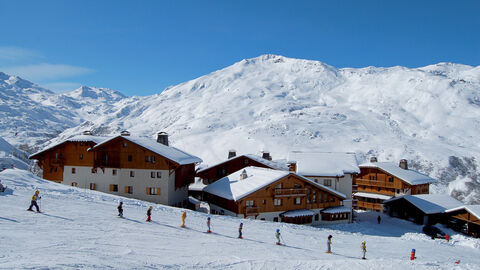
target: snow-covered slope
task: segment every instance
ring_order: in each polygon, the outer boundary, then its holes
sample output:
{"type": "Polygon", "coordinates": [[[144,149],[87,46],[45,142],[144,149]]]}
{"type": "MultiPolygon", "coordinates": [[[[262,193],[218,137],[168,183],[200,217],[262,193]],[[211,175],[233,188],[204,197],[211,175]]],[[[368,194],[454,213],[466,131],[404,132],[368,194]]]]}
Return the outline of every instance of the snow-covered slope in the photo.
{"type": "Polygon", "coordinates": [[[4,168],[11,168],[11,166],[25,170],[29,168],[29,164],[31,163],[31,160],[28,160],[28,155],[24,152],[19,150],[0,137],[0,171],[4,168]]]}
{"type": "Polygon", "coordinates": [[[206,214],[187,211],[186,228],[179,227],[182,209],[153,204],[152,223],[145,222],[145,213],[149,203],[67,186],[46,181],[36,177],[25,171],[8,169],[0,173],[1,182],[9,187],[6,193],[0,193],[0,240],[2,244],[0,269],[144,269],[148,268],[157,269],[403,269],[477,269],[480,264],[479,250],[480,241],[462,236],[447,230],[452,236],[450,243],[440,239],[432,240],[421,233],[421,227],[408,222],[383,216],[381,225],[376,224],[377,213],[359,213],[359,223],[320,228],[255,220],[244,220],[223,216],[212,216],[213,234],[206,234],[206,214]],[[39,189],[42,197],[40,204],[43,214],[25,211],[35,189],[39,189]],[[285,246],[275,246],[274,231],[280,229],[285,246]],[[116,206],[121,199],[124,203],[124,220],[116,216],[116,206]],[[332,254],[325,254],[327,235],[333,235],[332,254]],[[367,241],[367,260],[361,260],[361,241],[367,241]],[[244,222],[243,231],[244,239],[237,239],[239,222],[244,222]],[[410,261],[410,249],[416,249],[416,260],[410,261]],[[454,261],[461,261],[457,266],[454,261]]]}

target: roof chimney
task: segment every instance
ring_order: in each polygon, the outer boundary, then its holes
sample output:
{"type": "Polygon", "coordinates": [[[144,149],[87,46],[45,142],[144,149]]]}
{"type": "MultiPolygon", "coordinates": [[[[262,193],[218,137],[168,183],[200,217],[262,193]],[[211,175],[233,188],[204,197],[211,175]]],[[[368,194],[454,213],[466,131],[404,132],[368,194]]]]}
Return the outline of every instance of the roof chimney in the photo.
{"type": "Polygon", "coordinates": [[[157,135],[157,142],[165,145],[168,146],[168,134],[165,132],[158,132],[157,135]]]}
{"type": "Polygon", "coordinates": [[[248,177],[246,170],[244,169],[240,175],[239,179],[242,180],[247,179],[245,178],[249,178],[248,177]]]}
{"type": "Polygon", "coordinates": [[[296,172],[296,161],[290,161],[286,164],[288,164],[289,171],[292,172],[296,172]]]}
{"type": "Polygon", "coordinates": [[[405,170],[408,170],[408,163],[406,159],[401,159],[399,165],[399,167],[405,170]]]}
{"type": "Polygon", "coordinates": [[[373,156],[370,158],[370,162],[373,163],[377,162],[377,157],[373,156]]]}
{"type": "Polygon", "coordinates": [[[124,131],[121,131],[120,135],[123,136],[130,136],[130,132],[126,130],[122,130],[124,131]]]}
{"type": "Polygon", "coordinates": [[[229,149],[228,158],[228,159],[232,158],[236,156],[236,150],[231,149],[230,151],[229,149]]]}
{"type": "Polygon", "coordinates": [[[92,135],[92,132],[88,130],[84,131],[81,133],[84,135],[92,135]]]}
{"type": "Polygon", "coordinates": [[[268,151],[264,151],[262,157],[263,158],[267,160],[272,160],[272,159],[269,152],[268,151]]]}

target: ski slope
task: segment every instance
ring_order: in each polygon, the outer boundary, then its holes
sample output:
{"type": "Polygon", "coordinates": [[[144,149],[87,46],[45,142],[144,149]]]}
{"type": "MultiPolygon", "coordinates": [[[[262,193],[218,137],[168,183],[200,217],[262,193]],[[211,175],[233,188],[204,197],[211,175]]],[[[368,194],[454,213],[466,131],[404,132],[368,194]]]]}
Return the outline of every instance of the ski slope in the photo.
{"type": "Polygon", "coordinates": [[[21,169],[8,169],[0,173],[0,180],[10,188],[6,193],[0,193],[0,269],[77,269],[81,268],[122,269],[403,269],[478,269],[480,265],[480,241],[449,232],[453,240],[448,243],[443,240],[432,240],[420,233],[421,227],[408,222],[383,216],[382,224],[376,224],[376,213],[359,213],[359,222],[320,228],[233,218],[224,216],[212,216],[213,234],[206,234],[206,214],[187,210],[186,228],[180,228],[182,209],[153,204],[152,223],[145,222],[147,209],[150,203],[62,185],[45,181],[21,169]],[[42,214],[26,211],[35,188],[40,189],[42,214]],[[274,234],[276,228],[280,229],[286,246],[275,246],[274,234]],[[326,254],[326,239],[329,234],[333,235],[332,254],[326,254]],[[361,260],[360,244],[364,240],[367,244],[367,260],[361,260]],[[120,200],[124,202],[124,219],[117,217],[117,205],[120,200]],[[239,222],[244,222],[243,234],[245,239],[236,239],[239,222]],[[417,249],[417,260],[409,260],[411,248],[417,249]]]}

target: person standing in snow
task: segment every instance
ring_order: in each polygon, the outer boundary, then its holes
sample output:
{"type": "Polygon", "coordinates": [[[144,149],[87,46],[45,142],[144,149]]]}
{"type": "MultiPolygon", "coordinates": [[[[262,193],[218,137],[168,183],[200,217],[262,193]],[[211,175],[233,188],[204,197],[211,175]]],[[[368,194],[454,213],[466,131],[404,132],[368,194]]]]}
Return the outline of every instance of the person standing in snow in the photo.
{"type": "Polygon", "coordinates": [[[207,233],[211,233],[211,218],[209,217],[207,217],[207,221],[206,224],[207,222],[207,226],[208,228],[207,233]]]}
{"type": "Polygon", "coordinates": [[[185,221],[187,214],[185,210],[182,214],[181,219],[182,219],[182,223],[181,227],[185,227],[185,221]]]}
{"type": "Polygon", "coordinates": [[[378,224],[382,223],[381,222],[381,218],[380,215],[378,215],[377,220],[378,224]]]}
{"type": "Polygon", "coordinates": [[[331,249],[332,239],[332,235],[329,235],[327,239],[327,253],[332,253],[331,249]]]}
{"type": "Polygon", "coordinates": [[[238,231],[239,231],[239,235],[238,238],[242,239],[243,238],[242,235],[243,223],[240,223],[238,231]]]}
{"type": "Polygon", "coordinates": [[[277,244],[276,242],[277,245],[281,245],[280,238],[281,236],[280,231],[281,230],[277,229],[276,230],[275,236],[277,240],[277,244]]]}
{"type": "Polygon", "coordinates": [[[123,218],[123,202],[120,202],[117,208],[118,210],[118,216],[123,218]]]}
{"type": "Polygon", "coordinates": [[[39,190],[36,190],[34,194],[31,199],[31,203],[29,208],[26,210],[30,211],[34,211],[32,209],[33,206],[35,206],[37,212],[41,212],[40,211],[39,207],[37,203],[37,199],[41,199],[41,197],[39,195],[39,190]]]}
{"type": "Polygon", "coordinates": [[[366,257],[366,243],[364,240],[361,245],[361,247],[363,255],[362,259],[364,259],[365,261],[366,257]]]}
{"type": "Polygon", "coordinates": [[[147,220],[145,221],[150,222],[151,220],[151,218],[152,206],[149,206],[149,207],[147,211],[147,220]]]}

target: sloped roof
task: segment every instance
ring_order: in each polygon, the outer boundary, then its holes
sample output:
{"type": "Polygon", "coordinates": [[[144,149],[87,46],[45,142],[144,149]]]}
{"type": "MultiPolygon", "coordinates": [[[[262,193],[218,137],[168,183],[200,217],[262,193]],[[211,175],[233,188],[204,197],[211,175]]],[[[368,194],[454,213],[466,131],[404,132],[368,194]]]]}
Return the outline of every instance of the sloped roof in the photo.
{"type": "Polygon", "coordinates": [[[281,213],[280,216],[285,217],[298,217],[307,216],[311,216],[315,215],[315,212],[311,210],[306,209],[303,209],[299,210],[291,210],[281,213]]]}
{"type": "Polygon", "coordinates": [[[352,193],[354,194],[352,195],[355,196],[367,198],[379,199],[383,200],[387,200],[393,197],[391,196],[381,194],[371,193],[361,192],[352,193]]]}
{"type": "Polygon", "coordinates": [[[131,136],[116,136],[100,143],[94,146],[91,150],[94,151],[100,147],[118,138],[122,138],[126,140],[136,144],[147,149],[168,159],[178,164],[182,165],[203,162],[199,157],[194,156],[174,147],[164,145],[154,140],[148,138],[144,138],[131,136]]]}
{"type": "MultiPolygon", "coordinates": [[[[204,188],[203,191],[229,200],[237,201],[246,196],[262,188],[267,186],[284,177],[290,174],[296,174],[291,172],[250,166],[252,167],[247,167],[220,179],[204,188]],[[244,169],[248,176],[246,179],[240,180],[240,175],[243,171],[244,169]]],[[[334,194],[344,199],[347,197],[345,195],[337,191],[314,182],[307,178],[297,175],[298,176],[310,184],[314,185],[326,191],[334,194]]]]}
{"type": "Polygon", "coordinates": [[[325,209],[320,212],[325,213],[332,214],[343,213],[350,213],[352,211],[351,208],[345,207],[346,206],[342,206],[338,207],[332,207],[325,209]]]}
{"type": "Polygon", "coordinates": [[[443,213],[450,209],[458,207],[463,206],[463,203],[455,199],[448,195],[440,194],[423,194],[419,195],[406,195],[390,199],[384,202],[384,204],[395,201],[400,199],[404,199],[408,201],[416,207],[426,214],[430,214],[443,213]]]}
{"type": "Polygon", "coordinates": [[[344,176],[345,173],[355,174],[356,173],[361,173],[354,153],[326,152],[308,152],[294,151],[289,153],[289,161],[295,161],[298,174],[306,176],[328,176],[332,177],[339,176],[344,176]]]}
{"type": "Polygon", "coordinates": [[[197,173],[200,173],[207,170],[230,161],[244,157],[246,157],[253,160],[258,162],[270,168],[278,170],[283,170],[288,171],[288,166],[284,163],[275,161],[271,161],[263,158],[259,156],[251,154],[244,154],[246,155],[241,155],[234,157],[231,158],[218,163],[211,166],[209,166],[198,171],[197,173]]]}
{"type": "Polygon", "coordinates": [[[372,163],[365,163],[360,165],[360,168],[377,168],[382,170],[402,180],[411,185],[416,185],[432,183],[438,182],[436,180],[426,175],[410,169],[405,170],[401,168],[396,164],[391,162],[374,162],[372,163]]]}
{"type": "Polygon", "coordinates": [[[96,144],[98,144],[108,139],[108,137],[101,136],[85,135],[79,135],[67,139],[61,142],[48,147],[44,149],[29,156],[29,158],[31,158],[35,156],[43,153],[53,149],[67,142],[93,142],[96,144]]]}
{"type": "Polygon", "coordinates": [[[453,208],[449,209],[445,212],[452,212],[464,209],[465,210],[469,212],[473,215],[478,219],[480,219],[480,205],[463,205],[453,208]]]}

